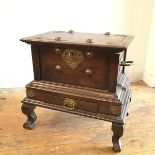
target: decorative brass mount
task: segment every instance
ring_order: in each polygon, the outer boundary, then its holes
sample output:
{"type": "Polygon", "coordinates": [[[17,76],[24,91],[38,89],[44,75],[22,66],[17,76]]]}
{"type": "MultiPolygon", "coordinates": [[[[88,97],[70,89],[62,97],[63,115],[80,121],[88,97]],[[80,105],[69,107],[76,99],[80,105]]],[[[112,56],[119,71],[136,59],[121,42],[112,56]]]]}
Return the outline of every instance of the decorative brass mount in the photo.
{"type": "Polygon", "coordinates": [[[78,104],[73,100],[74,99],[66,98],[63,103],[64,107],[69,108],[67,109],[72,110],[76,108],[74,107],[78,104]]]}
{"type": "Polygon", "coordinates": [[[35,92],[32,90],[27,89],[27,96],[31,98],[35,97],[35,92]]]}
{"type": "Polygon", "coordinates": [[[120,115],[121,114],[121,110],[120,106],[115,105],[111,104],[110,106],[110,110],[112,114],[116,115],[120,115]]]}
{"type": "Polygon", "coordinates": [[[62,53],[62,57],[63,59],[72,70],[76,69],[83,61],[84,59],[84,53],[83,55],[82,51],[70,49],[68,49],[64,50],[64,52],[62,53]]]}

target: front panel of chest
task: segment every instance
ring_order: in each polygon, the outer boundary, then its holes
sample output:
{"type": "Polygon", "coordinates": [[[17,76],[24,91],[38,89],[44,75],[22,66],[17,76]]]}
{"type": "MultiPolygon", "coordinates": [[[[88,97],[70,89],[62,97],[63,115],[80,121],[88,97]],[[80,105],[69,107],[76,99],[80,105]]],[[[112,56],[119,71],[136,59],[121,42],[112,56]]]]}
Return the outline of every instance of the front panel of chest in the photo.
{"type": "Polygon", "coordinates": [[[111,87],[116,87],[111,85],[112,82],[109,82],[109,77],[112,76],[116,76],[112,70],[117,70],[117,68],[118,58],[107,54],[104,54],[104,51],[88,50],[76,48],[72,48],[68,47],[67,48],[55,46],[48,47],[44,46],[40,46],[42,47],[39,47],[39,51],[40,73],[40,79],[43,80],[74,85],[107,90],[111,87]]]}

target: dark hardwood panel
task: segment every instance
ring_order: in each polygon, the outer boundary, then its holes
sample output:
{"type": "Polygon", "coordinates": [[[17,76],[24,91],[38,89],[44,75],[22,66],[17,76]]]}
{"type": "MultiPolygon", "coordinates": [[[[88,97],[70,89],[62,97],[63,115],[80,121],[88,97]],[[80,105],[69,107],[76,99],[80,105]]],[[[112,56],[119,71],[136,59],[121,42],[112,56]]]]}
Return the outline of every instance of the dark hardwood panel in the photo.
{"type": "Polygon", "coordinates": [[[114,54],[116,55],[111,55],[111,59],[108,61],[109,67],[108,73],[109,71],[109,73],[107,77],[108,77],[108,90],[111,92],[116,92],[116,88],[117,80],[118,73],[119,59],[119,54],[114,54]]]}
{"type": "Polygon", "coordinates": [[[33,65],[34,75],[34,79],[36,80],[40,80],[40,73],[41,75],[40,71],[40,67],[39,52],[39,47],[34,45],[31,46],[32,56],[33,65]]]}
{"type": "MultiPolygon", "coordinates": [[[[88,87],[104,89],[107,89],[107,81],[108,65],[109,57],[100,52],[99,52],[89,51],[94,53],[93,54],[92,58],[86,57],[85,55],[84,60],[75,70],[73,70],[70,68],[68,66],[63,60],[61,55],[59,55],[54,52],[54,48],[41,47],[40,49],[40,53],[41,73],[41,78],[42,80],[53,81],[58,82],[71,84],[75,85],[79,85],[88,87]],[[92,71],[92,75],[88,76],[85,74],[85,70],[86,70],[89,69],[92,71]],[[61,67],[61,71],[58,71],[54,68],[58,65],[62,66],[61,67]]],[[[83,51],[84,56],[85,54],[88,51],[83,51]]],[[[60,49],[64,50],[64,49],[60,47],[60,49]]]]}

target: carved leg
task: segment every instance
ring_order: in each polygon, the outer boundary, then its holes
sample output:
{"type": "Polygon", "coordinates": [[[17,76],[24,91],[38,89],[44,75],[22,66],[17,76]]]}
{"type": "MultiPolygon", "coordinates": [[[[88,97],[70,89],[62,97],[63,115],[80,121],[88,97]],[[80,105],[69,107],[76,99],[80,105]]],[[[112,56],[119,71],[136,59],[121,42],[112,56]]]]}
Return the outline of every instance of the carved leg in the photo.
{"type": "Polygon", "coordinates": [[[111,128],[113,132],[112,140],[113,146],[113,151],[116,152],[121,152],[121,143],[120,138],[123,134],[124,125],[119,124],[115,123],[112,123],[112,128],[111,128]]]}
{"type": "Polygon", "coordinates": [[[31,130],[35,127],[35,123],[34,122],[36,121],[37,117],[35,113],[34,112],[34,108],[35,110],[36,106],[23,103],[22,107],[21,108],[22,112],[28,117],[27,121],[23,124],[23,127],[26,129],[31,130]]]}

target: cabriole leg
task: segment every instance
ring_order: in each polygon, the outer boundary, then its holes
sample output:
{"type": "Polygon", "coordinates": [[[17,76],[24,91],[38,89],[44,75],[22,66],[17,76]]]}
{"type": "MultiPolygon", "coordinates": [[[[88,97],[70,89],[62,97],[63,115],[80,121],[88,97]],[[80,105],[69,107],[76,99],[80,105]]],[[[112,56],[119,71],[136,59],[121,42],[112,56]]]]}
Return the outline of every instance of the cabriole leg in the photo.
{"type": "Polygon", "coordinates": [[[31,130],[35,127],[35,123],[34,122],[36,121],[37,117],[35,113],[34,112],[34,108],[35,110],[36,106],[23,103],[22,107],[21,108],[22,112],[26,115],[28,119],[27,120],[23,125],[24,128],[30,130],[31,130]]]}
{"type": "Polygon", "coordinates": [[[121,144],[122,146],[120,139],[121,136],[123,135],[124,125],[116,123],[112,123],[112,128],[111,128],[113,132],[112,140],[113,146],[113,151],[116,152],[121,152],[121,144]]]}

